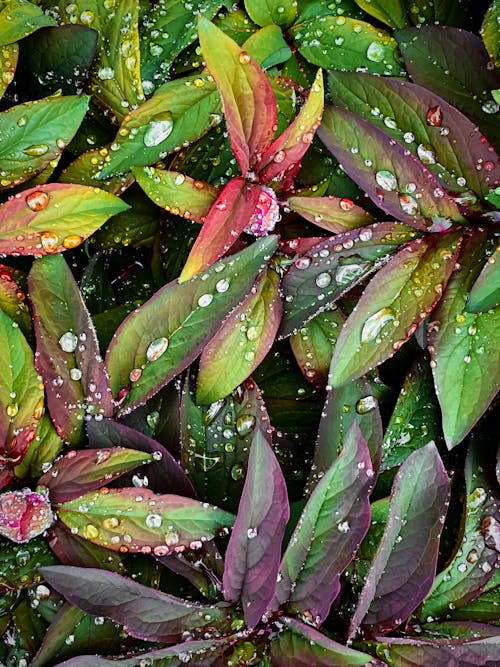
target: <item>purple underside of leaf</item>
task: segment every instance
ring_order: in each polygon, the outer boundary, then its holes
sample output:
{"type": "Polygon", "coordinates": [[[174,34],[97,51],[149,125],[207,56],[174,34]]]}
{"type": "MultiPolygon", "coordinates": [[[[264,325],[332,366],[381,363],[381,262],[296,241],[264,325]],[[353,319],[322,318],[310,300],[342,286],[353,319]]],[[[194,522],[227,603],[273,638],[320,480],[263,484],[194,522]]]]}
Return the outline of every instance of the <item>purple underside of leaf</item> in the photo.
{"type": "Polygon", "coordinates": [[[179,640],[183,632],[211,624],[224,616],[224,610],[189,602],[147,587],[113,573],[93,568],[80,568],[67,566],[40,567],[43,578],[72,604],[93,615],[106,617],[122,625],[131,636],[150,641],[174,642],[179,640]]]}
{"type": "Polygon", "coordinates": [[[147,477],[152,488],[158,493],[169,493],[192,498],[196,496],[192,483],[181,466],[164,446],[155,440],[125,425],[115,421],[105,419],[100,422],[92,421],[87,423],[87,432],[90,446],[97,447],[124,447],[145,452],[154,456],[155,460],[141,468],[141,472],[147,477]]]}
{"type": "Polygon", "coordinates": [[[223,583],[225,599],[234,602],[240,601],[247,624],[250,628],[257,624],[274,594],[281,553],[281,544],[289,514],[286,484],[279,465],[264,432],[258,429],[255,433],[250,452],[247,474],[238,512],[226,554],[223,583]]]}
{"type": "Polygon", "coordinates": [[[248,185],[241,176],[230,180],[221,192],[207,214],[204,223],[186,262],[180,277],[180,282],[187,280],[216,261],[229,250],[248,224],[257,204],[261,190],[258,186],[248,185]]]}
{"type": "Polygon", "coordinates": [[[441,220],[462,222],[463,219],[455,202],[443,191],[439,182],[424,165],[403,146],[377,127],[351,112],[337,107],[330,107],[325,110],[323,121],[317,134],[337,159],[347,173],[382,210],[409,225],[424,231],[434,223],[438,225],[441,220]]]}
{"type": "Polygon", "coordinates": [[[369,528],[371,515],[369,497],[374,481],[374,475],[368,449],[357,422],[353,422],[346,436],[342,453],[325,473],[313,491],[299,521],[281,562],[280,573],[272,608],[287,603],[292,610],[301,612],[318,626],[329,613],[332,601],[337,597],[340,589],[340,575],[350,562],[369,528]]]}
{"type": "Polygon", "coordinates": [[[370,568],[350,627],[349,636],[353,638],[360,625],[367,634],[385,633],[400,625],[420,603],[430,590],[435,575],[440,537],[449,501],[449,480],[434,443],[432,442],[409,456],[398,471],[392,489],[388,520],[382,541],[370,568]]]}
{"type": "Polygon", "coordinates": [[[275,130],[276,120],[276,102],[273,91],[263,71],[258,64],[231,39],[205,18],[200,18],[199,23],[199,37],[204,59],[222,96],[225,116],[233,152],[244,176],[252,168],[258,157],[269,145],[275,130]]]}

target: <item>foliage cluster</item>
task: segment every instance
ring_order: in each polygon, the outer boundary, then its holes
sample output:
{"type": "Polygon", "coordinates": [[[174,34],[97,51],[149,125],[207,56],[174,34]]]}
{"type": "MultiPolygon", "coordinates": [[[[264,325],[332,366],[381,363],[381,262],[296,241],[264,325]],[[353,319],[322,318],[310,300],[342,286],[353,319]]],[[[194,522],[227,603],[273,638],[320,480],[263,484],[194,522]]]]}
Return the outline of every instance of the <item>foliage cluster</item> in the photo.
{"type": "Polygon", "coordinates": [[[0,662],[8,666],[127,667],[220,666],[489,666],[500,665],[500,460],[495,425],[500,357],[500,264],[497,258],[500,214],[500,1],[483,8],[468,0],[248,0],[244,2],[160,0],[0,0],[0,550],[0,662]]]}

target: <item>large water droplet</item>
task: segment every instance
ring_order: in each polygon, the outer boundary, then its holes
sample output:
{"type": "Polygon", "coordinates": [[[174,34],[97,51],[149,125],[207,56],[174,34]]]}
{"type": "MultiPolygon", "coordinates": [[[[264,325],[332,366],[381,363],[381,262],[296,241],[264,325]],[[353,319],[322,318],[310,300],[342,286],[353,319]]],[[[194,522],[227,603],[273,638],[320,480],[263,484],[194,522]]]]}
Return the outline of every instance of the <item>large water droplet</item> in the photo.
{"type": "Polygon", "coordinates": [[[332,279],[331,275],[327,272],[323,272],[319,274],[318,274],[315,279],[315,283],[318,287],[323,288],[325,288],[329,286],[332,280],[332,279]]]}
{"type": "Polygon", "coordinates": [[[25,200],[28,207],[33,211],[38,212],[46,208],[49,202],[49,197],[47,193],[40,190],[41,191],[35,191],[26,196],[25,200]]]}
{"type": "Polygon", "coordinates": [[[146,147],[154,147],[166,140],[173,130],[173,120],[171,115],[168,111],[163,114],[159,114],[150,120],[143,140],[146,147]]]}
{"type": "Polygon", "coordinates": [[[68,249],[72,249],[76,247],[82,243],[84,239],[82,236],[78,235],[69,235],[64,238],[62,243],[64,248],[68,249]]]}
{"type": "Polygon", "coordinates": [[[75,381],[79,381],[80,380],[82,376],[82,372],[80,369],[76,368],[71,368],[69,372],[70,378],[75,381]]]}
{"type": "Polygon", "coordinates": [[[159,338],[155,339],[151,342],[146,351],[146,355],[147,359],[151,362],[155,361],[161,357],[167,349],[169,344],[168,339],[164,337],[159,338]]]}
{"type": "Polygon", "coordinates": [[[430,146],[426,146],[420,143],[417,148],[417,154],[419,158],[423,164],[435,164],[436,162],[435,154],[430,146]]]}
{"type": "Polygon", "coordinates": [[[226,292],[229,288],[230,282],[226,279],[221,279],[216,283],[215,288],[218,293],[222,293],[226,292]]]}
{"type": "Polygon", "coordinates": [[[384,59],[385,50],[382,44],[375,42],[371,42],[367,49],[366,56],[370,61],[375,62],[382,62],[384,59]]]}
{"type": "Polygon", "coordinates": [[[382,308],[367,319],[363,327],[361,334],[361,342],[369,342],[374,341],[385,326],[390,322],[395,320],[395,316],[393,312],[390,308],[382,308]]]}
{"type": "Polygon", "coordinates": [[[83,531],[83,535],[88,539],[95,539],[99,536],[99,532],[97,527],[92,524],[88,524],[84,527],[83,531]]]}
{"type": "Polygon", "coordinates": [[[49,151],[49,146],[46,144],[36,144],[30,146],[23,150],[23,153],[29,156],[37,157],[45,155],[49,151]]]}
{"type": "Polygon", "coordinates": [[[307,269],[310,265],[312,260],[308,257],[301,257],[294,261],[294,263],[295,267],[300,270],[307,269]]]}
{"type": "Polygon", "coordinates": [[[398,196],[401,208],[406,214],[413,215],[417,213],[419,209],[417,200],[409,194],[402,194],[398,196]]]}
{"type": "Polygon", "coordinates": [[[246,332],[246,336],[248,340],[252,341],[256,340],[259,336],[259,332],[258,328],[254,326],[249,326],[246,332]]]}
{"type": "Polygon", "coordinates": [[[375,409],[378,404],[377,399],[373,396],[368,396],[358,400],[356,404],[356,412],[359,414],[364,414],[369,412],[375,409]]]}
{"type": "Polygon", "coordinates": [[[148,514],[146,517],[145,522],[147,527],[152,528],[158,528],[161,526],[162,522],[162,518],[160,515],[156,514],[148,514]]]}
{"type": "Polygon", "coordinates": [[[198,306],[202,307],[206,307],[212,303],[213,299],[213,295],[209,293],[201,295],[198,299],[198,306]]]}
{"type": "Polygon", "coordinates": [[[52,253],[56,251],[59,243],[59,239],[58,235],[53,232],[48,231],[46,232],[42,232],[40,236],[41,245],[46,253],[52,253]]]}
{"type": "Polygon", "coordinates": [[[242,415],[236,419],[236,429],[239,436],[243,437],[247,435],[253,431],[256,425],[256,420],[255,416],[251,415],[242,415]]]}
{"type": "Polygon", "coordinates": [[[349,284],[355,280],[363,273],[365,269],[365,265],[355,264],[347,264],[338,267],[335,274],[335,280],[338,285],[345,285],[349,284]]]}
{"type": "Polygon", "coordinates": [[[170,547],[178,544],[180,540],[179,536],[176,532],[172,531],[168,531],[165,535],[164,537],[166,545],[170,547]]]}
{"type": "Polygon", "coordinates": [[[389,171],[385,170],[381,170],[376,173],[375,178],[378,185],[384,190],[389,191],[394,191],[397,187],[397,180],[394,174],[389,171]]]}
{"type": "Polygon", "coordinates": [[[59,345],[63,351],[70,353],[75,351],[78,343],[78,339],[76,335],[72,332],[68,331],[61,336],[59,340],[59,345]]]}
{"type": "Polygon", "coordinates": [[[113,69],[110,67],[103,67],[98,70],[97,74],[100,80],[111,80],[113,79],[115,74],[113,69]]]}
{"type": "Polygon", "coordinates": [[[443,117],[442,111],[440,106],[435,106],[428,109],[426,116],[426,121],[428,125],[433,126],[441,126],[443,117]]]}

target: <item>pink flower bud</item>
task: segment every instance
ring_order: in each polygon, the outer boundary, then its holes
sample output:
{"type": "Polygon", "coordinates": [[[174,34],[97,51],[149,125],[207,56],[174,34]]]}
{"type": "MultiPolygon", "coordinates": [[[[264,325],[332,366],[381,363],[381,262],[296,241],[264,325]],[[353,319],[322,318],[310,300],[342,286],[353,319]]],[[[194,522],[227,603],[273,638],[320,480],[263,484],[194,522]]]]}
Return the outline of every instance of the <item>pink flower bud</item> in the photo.
{"type": "Polygon", "coordinates": [[[55,521],[47,494],[31,491],[28,487],[20,491],[13,491],[0,494],[0,535],[5,537],[17,543],[23,543],[28,541],[44,532],[55,521]]]}

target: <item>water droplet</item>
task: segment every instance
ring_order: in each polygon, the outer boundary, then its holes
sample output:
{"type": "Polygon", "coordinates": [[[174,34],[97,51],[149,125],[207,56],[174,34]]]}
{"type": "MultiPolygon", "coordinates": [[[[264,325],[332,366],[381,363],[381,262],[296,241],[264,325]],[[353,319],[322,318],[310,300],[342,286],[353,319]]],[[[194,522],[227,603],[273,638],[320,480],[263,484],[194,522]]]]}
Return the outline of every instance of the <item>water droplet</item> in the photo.
{"type": "Polygon", "coordinates": [[[98,70],[97,74],[100,80],[111,80],[114,78],[115,74],[113,68],[109,67],[103,67],[98,70]]]}
{"type": "Polygon", "coordinates": [[[331,275],[327,272],[322,272],[316,276],[315,281],[316,285],[321,288],[325,288],[329,286],[332,280],[332,279],[331,275]]]}
{"type": "Polygon", "coordinates": [[[83,535],[88,539],[95,539],[99,536],[99,532],[97,527],[92,524],[88,524],[84,527],[83,531],[83,535]]]}
{"type": "Polygon", "coordinates": [[[353,264],[347,264],[338,267],[335,274],[335,282],[339,285],[345,285],[349,284],[355,280],[361,275],[362,275],[365,269],[365,265],[353,264]]]}
{"type": "Polygon", "coordinates": [[[499,111],[500,107],[500,105],[493,100],[487,100],[482,106],[483,113],[484,112],[488,114],[495,114],[499,111]]]}
{"type": "Polygon", "coordinates": [[[426,146],[420,143],[417,148],[417,154],[419,158],[423,164],[435,164],[436,162],[435,154],[430,146],[426,146]]]}
{"type": "Polygon", "coordinates": [[[27,195],[25,200],[28,207],[33,211],[38,212],[46,208],[49,202],[49,197],[47,193],[42,191],[35,191],[27,195]]]}
{"type": "Polygon", "coordinates": [[[107,517],[103,522],[104,527],[108,529],[113,529],[119,526],[119,520],[115,517],[107,517]]]}
{"type": "Polygon", "coordinates": [[[246,332],[246,336],[248,340],[253,341],[259,338],[259,332],[258,328],[254,326],[249,326],[246,332]]]}
{"type": "Polygon", "coordinates": [[[82,243],[84,239],[82,236],[78,235],[69,235],[64,238],[62,243],[65,249],[72,249],[78,246],[82,243]]]}
{"type": "Polygon", "coordinates": [[[218,293],[222,293],[226,292],[229,288],[230,284],[228,280],[226,279],[221,279],[216,283],[215,288],[218,293]]]}
{"type": "Polygon", "coordinates": [[[286,154],[284,150],[280,150],[274,155],[273,160],[276,163],[281,163],[285,160],[286,154]]]}
{"type": "Polygon", "coordinates": [[[37,157],[45,155],[49,151],[49,146],[46,144],[35,144],[37,145],[32,145],[23,150],[23,153],[29,156],[37,157]]]}
{"type": "Polygon", "coordinates": [[[382,62],[384,59],[385,50],[382,44],[376,42],[372,42],[368,47],[366,54],[366,56],[370,61],[375,62],[382,62]]]}
{"type": "Polygon", "coordinates": [[[442,111],[440,106],[435,106],[428,109],[426,116],[426,121],[428,125],[433,126],[441,126],[443,117],[442,111]]]}
{"type": "Polygon", "coordinates": [[[40,233],[40,239],[42,246],[46,253],[53,253],[58,249],[59,239],[58,235],[53,232],[48,231],[40,233]]]}
{"type": "Polygon", "coordinates": [[[239,56],[239,62],[242,64],[249,64],[251,59],[247,52],[243,51],[242,51],[239,56]]]}
{"type": "Polygon", "coordinates": [[[239,465],[234,465],[231,469],[231,477],[236,481],[238,481],[243,478],[244,474],[244,470],[243,466],[239,465]]]}
{"type": "Polygon", "coordinates": [[[255,416],[245,414],[237,418],[236,423],[236,429],[240,437],[244,437],[254,430],[256,424],[256,420],[255,416]]]}
{"type": "Polygon", "coordinates": [[[351,200],[347,198],[342,198],[339,203],[340,208],[345,211],[349,211],[353,209],[354,207],[354,202],[351,200]]]}
{"type": "Polygon", "coordinates": [[[348,521],[342,521],[344,522],[340,522],[337,526],[337,530],[342,533],[347,533],[350,529],[350,525],[348,521]]]}
{"type": "Polygon", "coordinates": [[[359,414],[365,414],[375,409],[378,404],[377,399],[373,396],[368,396],[358,400],[356,404],[356,412],[359,414]]]}
{"type": "Polygon", "coordinates": [[[412,132],[405,132],[403,136],[404,141],[407,143],[411,143],[413,142],[415,138],[412,132]]]}
{"type": "Polygon", "coordinates": [[[409,194],[399,194],[399,201],[401,208],[406,214],[413,215],[417,213],[419,209],[417,200],[409,194]]]}
{"type": "Polygon", "coordinates": [[[19,408],[17,403],[11,403],[13,404],[8,404],[6,408],[6,412],[9,417],[13,417],[17,415],[19,408]]]}
{"type": "Polygon", "coordinates": [[[59,340],[59,345],[63,351],[70,353],[75,351],[78,343],[78,339],[76,335],[72,332],[68,331],[61,336],[59,340]]]}
{"type": "Polygon", "coordinates": [[[257,529],[255,528],[249,528],[247,531],[247,535],[248,539],[252,539],[256,537],[257,535],[257,529]]]}
{"type": "MultiPolygon", "coordinates": [[[[164,538],[166,545],[170,547],[178,544],[180,540],[180,539],[179,535],[175,532],[173,531],[169,531],[165,534],[164,538]]],[[[196,547],[191,547],[194,548],[196,547]]]]}
{"type": "Polygon", "coordinates": [[[390,129],[397,129],[397,125],[396,121],[393,117],[387,116],[385,116],[383,121],[386,126],[390,129]]]}
{"type": "Polygon", "coordinates": [[[149,345],[146,351],[146,356],[147,360],[151,362],[155,361],[161,357],[167,349],[169,344],[168,338],[163,337],[159,337],[161,338],[154,339],[149,345]]]}
{"type": "Polygon", "coordinates": [[[149,121],[148,127],[144,135],[143,141],[146,147],[154,147],[166,140],[173,130],[173,121],[172,116],[169,112],[165,112],[156,116],[149,121]]]}
{"type": "Polygon", "coordinates": [[[145,522],[147,527],[150,528],[158,528],[161,526],[162,522],[162,518],[160,515],[156,514],[148,514],[146,517],[145,522]]]}
{"type": "Polygon", "coordinates": [[[180,174],[177,174],[174,180],[174,183],[177,185],[181,185],[185,182],[185,178],[184,174],[178,173],[180,174]]]}
{"type": "Polygon", "coordinates": [[[206,293],[208,294],[204,294],[199,297],[197,302],[199,307],[205,307],[211,304],[213,300],[213,296],[214,295],[206,293]]]}
{"type": "Polygon", "coordinates": [[[135,382],[139,380],[142,375],[142,370],[138,368],[137,368],[130,370],[129,378],[131,382],[135,382]]]}
{"type": "Polygon", "coordinates": [[[294,261],[294,263],[295,267],[300,270],[305,269],[309,267],[311,263],[311,259],[308,257],[301,257],[294,261]]]}
{"type": "Polygon", "coordinates": [[[75,381],[79,381],[80,380],[82,376],[82,372],[80,369],[76,368],[71,368],[69,372],[70,378],[75,381]]]}
{"type": "Polygon", "coordinates": [[[394,191],[397,187],[397,181],[395,176],[390,172],[386,170],[381,170],[376,173],[375,178],[376,182],[382,189],[388,191],[394,191]]]}
{"type": "Polygon", "coordinates": [[[395,316],[393,312],[390,308],[382,308],[367,319],[363,327],[361,334],[361,342],[369,342],[374,341],[385,326],[390,322],[395,320],[395,316]]]}

